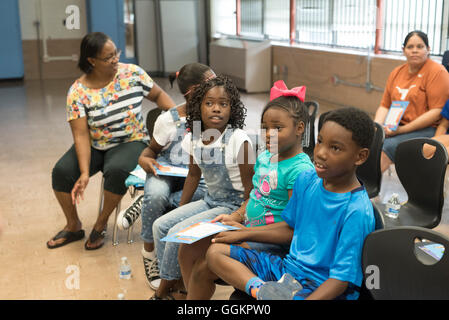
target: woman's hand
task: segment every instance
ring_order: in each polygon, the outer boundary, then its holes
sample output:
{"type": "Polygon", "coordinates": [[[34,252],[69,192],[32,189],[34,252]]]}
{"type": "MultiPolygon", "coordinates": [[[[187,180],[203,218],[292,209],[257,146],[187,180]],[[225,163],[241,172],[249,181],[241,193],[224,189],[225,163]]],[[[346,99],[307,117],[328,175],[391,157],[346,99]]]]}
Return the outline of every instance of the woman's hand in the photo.
{"type": "Polygon", "coordinates": [[[85,174],[81,174],[81,175],[77,181],[76,181],[74,186],[71,192],[73,206],[80,203],[80,197],[82,201],[83,199],[84,201],[84,191],[86,188],[88,184],[89,180],[89,175],[85,174]]]}
{"type": "Polygon", "coordinates": [[[147,174],[153,174],[154,176],[158,176],[157,173],[156,168],[160,169],[160,164],[155,160],[157,159],[147,157],[143,157],[139,162],[140,166],[144,169],[147,174]]]}

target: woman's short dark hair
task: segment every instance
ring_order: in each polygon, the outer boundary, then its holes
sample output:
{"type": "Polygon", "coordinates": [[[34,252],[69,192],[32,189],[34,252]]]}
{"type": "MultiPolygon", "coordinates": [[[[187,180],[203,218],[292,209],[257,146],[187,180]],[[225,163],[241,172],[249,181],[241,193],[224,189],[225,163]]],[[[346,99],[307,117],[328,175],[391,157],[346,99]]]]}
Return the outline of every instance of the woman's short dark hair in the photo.
{"type": "Polygon", "coordinates": [[[429,43],[427,34],[419,30],[415,30],[411,32],[406,36],[406,37],[404,41],[403,46],[405,48],[408,42],[412,36],[416,35],[422,39],[426,46],[427,47],[429,47],[429,43]]]}
{"type": "Polygon", "coordinates": [[[82,39],[80,47],[80,55],[78,63],[78,66],[80,70],[87,74],[91,72],[94,67],[89,63],[88,58],[96,58],[103,48],[105,44],[110,38],[105,34],[101,32],[93,32],[88,34],[82,39]]]}

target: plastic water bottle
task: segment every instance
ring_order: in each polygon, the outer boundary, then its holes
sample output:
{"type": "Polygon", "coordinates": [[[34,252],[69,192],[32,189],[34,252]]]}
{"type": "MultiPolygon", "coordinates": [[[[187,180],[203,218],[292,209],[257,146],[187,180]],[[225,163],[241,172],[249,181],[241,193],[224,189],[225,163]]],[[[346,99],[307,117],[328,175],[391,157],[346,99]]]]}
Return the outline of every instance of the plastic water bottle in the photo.
{"type": "Polygon", "coordinates": [[[131,267],[126,256],[121,258],[120,271],[120,279],[131,279],[131,267]]]}
{"type": "Polygon", "coordinates": [[[397,193],[393,193],[391,197],[386,204],[386,206],[385,215],[393,219],[397,219],[399,215],[401,205],[400,203],[399,196],[397,193]]]}

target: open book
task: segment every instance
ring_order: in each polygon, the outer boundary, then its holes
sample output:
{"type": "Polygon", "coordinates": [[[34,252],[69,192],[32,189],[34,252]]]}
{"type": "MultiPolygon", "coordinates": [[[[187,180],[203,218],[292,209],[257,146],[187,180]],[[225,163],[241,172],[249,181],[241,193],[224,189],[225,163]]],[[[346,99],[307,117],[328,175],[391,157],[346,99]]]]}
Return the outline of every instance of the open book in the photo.
{"type": "Polygon", "coordinates": [[[218,222],[213,223],[209,222],[212,220],[205,220],[195,223],[176,233],[169,234],[160,241],[173,242],[184,243],[189,244],[193,243],[199,240],[217,233],[225,231],[235,230],[239,229],[239,228],[222,224],[218,222]]]}
{"type": "MultiPolygon", "coordinates": [[[[160,168],[156,168],[156,171],[158,175],[165,176],[169,176],[186,177],[188,173],[188,168],[180,167],[173,166],[165,164],[161,164],[160,168]]],[[[138,166],[129,174],[131,174],[145,181],[146,177],[146,172],[139,166],[138,166]]]]}

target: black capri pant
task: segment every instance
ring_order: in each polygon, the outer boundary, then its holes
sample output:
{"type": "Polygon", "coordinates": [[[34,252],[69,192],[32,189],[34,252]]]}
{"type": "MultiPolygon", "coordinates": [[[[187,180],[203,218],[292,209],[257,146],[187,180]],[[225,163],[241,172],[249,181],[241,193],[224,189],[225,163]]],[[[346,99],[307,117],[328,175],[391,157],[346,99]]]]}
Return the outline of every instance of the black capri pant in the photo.
{"type": "MultiPolygon", "coordinates": [[[[137,141],[122,143],[108,150],[98,150],[91,147],[90,177],[102,170],[104,179],[104,189],[114,194],[123,195],[126,193],[127,189],[125,185],[125,181],[129,175],[129,172],[133,171],[137,165],[138,159],[141,153],[147,146],[144,142],[137,141]]],[[[55,191],[70,193],[75,183],[79,178],[81,173],[79,167],[75,147],[73,144],[72,146],[58,161],[52,171],[52,186],[55,191]]]]}

